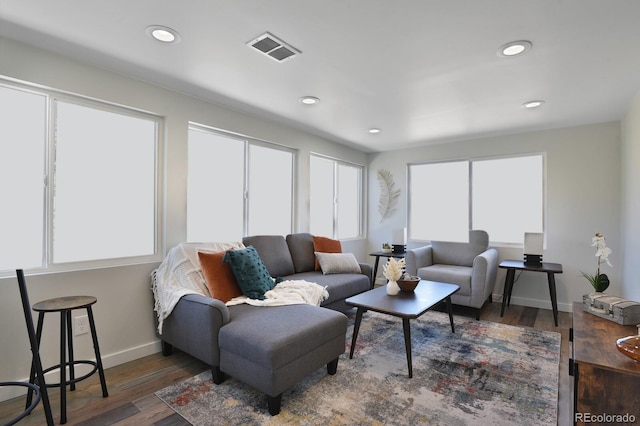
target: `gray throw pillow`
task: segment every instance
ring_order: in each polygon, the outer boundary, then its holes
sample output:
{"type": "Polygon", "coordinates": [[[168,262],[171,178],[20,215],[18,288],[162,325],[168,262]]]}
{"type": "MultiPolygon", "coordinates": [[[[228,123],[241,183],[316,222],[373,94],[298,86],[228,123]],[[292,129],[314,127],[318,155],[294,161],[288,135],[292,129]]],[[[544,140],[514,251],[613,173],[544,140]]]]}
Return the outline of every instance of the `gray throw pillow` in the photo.
{"type": "Polygon", "coordinates": [[[361,273],[361,269],[353,253],[329,253],[315,252],[323,274],[348,273],[361,273]]]}

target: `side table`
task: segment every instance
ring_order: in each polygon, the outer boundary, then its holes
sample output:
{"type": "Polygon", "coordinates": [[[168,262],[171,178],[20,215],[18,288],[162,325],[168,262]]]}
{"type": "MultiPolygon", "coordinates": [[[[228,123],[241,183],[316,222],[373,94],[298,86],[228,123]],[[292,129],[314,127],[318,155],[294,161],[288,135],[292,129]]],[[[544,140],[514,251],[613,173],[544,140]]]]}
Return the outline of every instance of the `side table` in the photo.
{"type": "Polygon", "coordinates": [[[574,302],[572,306],[572,327],[570,331],[570,339],[572,343],[572,355],[569,366],[569,373],[574,379],[574,424],[595,424],[598,415],[609,414],[613,419],[599,422],[598,424],[609,423],[629,424],[637,422],[640,417],[640,364],[625,356],[616,349],[616,339],[637,334],[636,326],[624,326],[584,311],[582,302],[574,302]],[[615,420],[615,415],[625,416],[630,420],[615,420]]]}
{"type": "Polygon", "coordinates": [[[375,262],[373,271],[372,288],[375,286],[375,282],[376,280],[380,257],[389,258],[404,258],[407,252],[391,252],[387,253],[382,251],[377,251],[368,254],[375,257],[375,262]]]}
{"type": "Polygon", "coordinates": [[[520,260],[504,260],[499,264],[499,268],[507,269],[507,273],[503,293],[501,312],[500,316],[502,317],[505,311],[505,307],[510,305],[511,296],[513,288],[515,273],[516,270],[526,271],[541,272],[547,273],[550,297],[553,311],[555,326],[558,327],[558,315],[556,291],[555,278],[555,274],[563,272],[561,264],[544,262],[537,264],[526,263],[520,260]]]}

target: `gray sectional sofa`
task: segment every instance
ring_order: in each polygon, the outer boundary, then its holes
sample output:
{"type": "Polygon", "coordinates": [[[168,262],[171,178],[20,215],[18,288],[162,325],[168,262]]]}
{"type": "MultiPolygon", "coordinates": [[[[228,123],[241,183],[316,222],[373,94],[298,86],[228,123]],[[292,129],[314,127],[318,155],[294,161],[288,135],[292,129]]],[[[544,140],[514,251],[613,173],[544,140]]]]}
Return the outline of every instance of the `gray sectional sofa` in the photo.
{"type": "Polygon", "coordinates": [[[256,306],[245,304],[229,306],[204,294],[187,294],[181,297],[168,317],[163,320],[161,336],[163,354],[170,355],[173,346],[209,364],[216,384],[221,384],[227,375],[252,386],[267,395],[268,409],[272,415],[279,414],[282,393],[304,377],[326,364],[329,374],[335,374],[339,357],[345,350],[347,319],[343,312],[351,308],[343,302],[347,298],[372,288],[371,265],[360,263],[361,273],[341,273],[325,275],[320,271],[316,271],[313,236],[305,232],[286,236],[252,236],[243,238],[244,245],[254,247],[272,277],[280,277],[287,280],[304,280],[326,286],[329,296],[320,307],[306,304],[279,306],[256,306]]]}

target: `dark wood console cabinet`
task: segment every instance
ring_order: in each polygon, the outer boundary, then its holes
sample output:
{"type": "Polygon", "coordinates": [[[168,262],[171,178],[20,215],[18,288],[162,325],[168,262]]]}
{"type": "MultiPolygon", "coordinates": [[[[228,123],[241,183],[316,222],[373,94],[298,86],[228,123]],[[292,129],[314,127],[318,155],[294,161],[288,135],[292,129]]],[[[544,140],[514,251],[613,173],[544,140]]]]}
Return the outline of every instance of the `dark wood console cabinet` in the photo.
{"type": "Polygon", "coordinates": [[[596,316],[584,311],[581,302],[573,302],[573,326],[571,333],[573,351],[569,369],[574,379],[574,424],[590,424],[617,423],[602,417],[602,423],[594,416],[612,416],[623,415],[634,416],[635,422],[640,423],[640,363],[636,362],[619,352],[615,346],[618,338],[639,334],[636,326],[623,326],[611,321],[596,316]],[[590,420],[584,421],[586,416],[590,416],[590,420]]]}

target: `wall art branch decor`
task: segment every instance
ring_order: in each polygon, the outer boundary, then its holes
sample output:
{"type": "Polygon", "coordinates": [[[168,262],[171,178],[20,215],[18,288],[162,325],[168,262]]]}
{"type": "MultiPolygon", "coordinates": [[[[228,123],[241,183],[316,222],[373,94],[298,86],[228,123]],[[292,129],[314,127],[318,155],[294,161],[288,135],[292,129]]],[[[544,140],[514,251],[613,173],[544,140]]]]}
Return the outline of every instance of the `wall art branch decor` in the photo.
{"type": "Polygon", "coordinates": [[[394,212],[401,193],[400,189],[396,187],[391,173],[389,170],[379,169],[377,173],[377,177],[379,182],[381,192],[379,201],[378,210],[381,215],[381,222],[387,217],[391,215],[394,212]]]}

